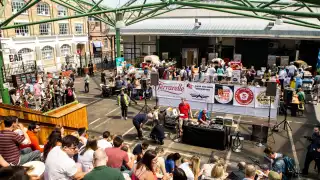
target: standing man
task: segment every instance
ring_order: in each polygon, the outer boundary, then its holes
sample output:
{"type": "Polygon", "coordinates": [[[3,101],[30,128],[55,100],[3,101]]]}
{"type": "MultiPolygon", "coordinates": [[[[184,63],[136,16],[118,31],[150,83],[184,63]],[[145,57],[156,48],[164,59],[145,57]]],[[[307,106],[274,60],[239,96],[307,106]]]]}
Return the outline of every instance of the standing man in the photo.
{"type": "Polygon", "coordinates": [[[89,73],[92,77],[93,73],[93,64],[91,60],[88,65],[89,69],[89,73]]]}
{"type": "Polygon", "coordinates": [[[320,155],[320,152],[318,152],[320,141],[320,128],[319,126],[315,126],[314,129],[313,133],[311,137],[306,137],[311,143],[307,148],[307,153],[305,158],[304,167],[302,171],[303,176],[304,175],[308,175],[308,172],[310,164],[313,160],[315,160],[317,165],[318,171],[320,167],[320,159],[317,159],[318,157],[320,158],[319,153],[320,155]]]}
{"type": "Polygon", "coordinates": [[[87,72],[84,79],[85,87],[84,88],[86,93],[90,92],[89,91],[89,81],[90,77],[87,72]]]}
{"type": "Polygon", "coordinates": [[[280,66],[279,77],[278,75],[281,86],[281,90],[285,89],[284,88],[284,81],[287,76],[287,72],[284,68],[283,65],[281,68],[280,66]]]}
{"type": "Polygon", "coordinates": [[[129,98],[127,94],[126,95],[122,89],[120,95],[118,95],[118,104],[121,108],[122,117],[120,118],[127,120],[127,115],[129,103],[129,98]]]}
{"type": "Polygon", "coordinates": [[[153,119],[153,117],[152,113],[147,113],[149,114],[137,114],[133,119],[133,124],[135,127],[137,131],[138,137],[141,140],[143,140],[142,129],[143,125],[149,120],[147,119],[153,119]]]}
{"type": "MultiPolygon", "coordinates": [[[[185,98],[182,98],[178,108],[179,110],[180,116],[178,120],[177,126],[177,130],[178,138],[182,137],[182,130],[183,132],[182,128],[185,122],[186,123],[191,117],[191,119],[193,118],[191,109],[189,104],[187,103],[185,98]]],[[[176,140],[179,141],[179,139],[176,140]]]]}
{"type": "Polygon", "coordinates": [[[40,110],[41,108],[41,95],[42,89],[40,84],[39,83],[38,81],[34,86],[34,95],[36,110],[40,110]]]}

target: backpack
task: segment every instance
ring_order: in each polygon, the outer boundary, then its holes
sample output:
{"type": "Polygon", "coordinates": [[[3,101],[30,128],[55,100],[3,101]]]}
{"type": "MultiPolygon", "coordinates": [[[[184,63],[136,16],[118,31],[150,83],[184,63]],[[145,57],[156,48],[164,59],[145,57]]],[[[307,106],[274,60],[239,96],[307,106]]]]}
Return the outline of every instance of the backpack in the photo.
{"type": "Polygon", "coordinates": [[[67,95],[69,96],[73,96],[73,92],[71,88],[69,88],[68,91],[67,95]]]}
{"type": "Polygon", "coordinates": [[[295,166],[296,166],[294,159],[291,158],[291,157],[284,155],[282,159],[284,161],[285,165],[285,175],[288,177],[297,177],[298,173],[300,173],[296,170],[295,166]]]}

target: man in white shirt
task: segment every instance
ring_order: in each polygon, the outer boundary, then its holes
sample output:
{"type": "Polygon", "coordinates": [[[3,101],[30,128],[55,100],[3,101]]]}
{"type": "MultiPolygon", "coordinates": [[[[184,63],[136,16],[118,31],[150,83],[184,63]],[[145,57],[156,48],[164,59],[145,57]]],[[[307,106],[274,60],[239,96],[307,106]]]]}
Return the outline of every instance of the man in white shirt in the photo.
{"type": "Polygon", "coordinates": [[[227,79],[228,82],[231,81],[232,74],[233,72],[233,70],[230,66],[226,68],[226,73],[225,71],[227,79]]]}
{"type": "Polygon", "coordinates": [[[110,133],[109,131],[105,131],[104,133],[103,131],[103,139],[98,140],[98,143],[97,141],[98,148],[105,150],[106,148],[110,148],[113,147],[112,144],[108,141],[109,135],[110,137],[110,133]]]}
{"type": "Polygon", "coordinates": [[[45,175],[45,180],[62,180],[81,179],[84,177],[85,173],[82,172],[81,169],[78,169],[75,162],[72,158],[74,155],[78,153],[78,147],[79,141],[77,137],[70,135],[68,135],[63,138],[62,142],[62,146],[57,146],[52,149],[48,154],[45,164],[46,168],[44,177],[45,175]]]}
{"type": "Polygon", "coordinates": [[[283,83],[284,85],[284,80],[287,76],[287,73],[285,69],[283,68],[285,67],[281,67],[279,73],[279,80],[281,85],[281,89],[282,89],[284,88],[283,83]]]}
{"type": "Polygon", "coordinates": [[[294,62],[290,62],[290,66],[288,68],[288,76],[290,77],[294,76],[294,75],[297,70],[297,68],[294,64],[294,62]]]}
{"type": "Polygon", "coordinates": [[[188,180],[194,180],[194,174],[190,167],[189,162],[185,162],[183,163],[178,167],[180,168],[185,172],[187,179],[188,180]]]}
{"type": "Polygon", "coordinates": [[[210,66],[207,71],[207,72],[209,76],[209,82],[212,83],[214,82],[214,74],[216,73],[216,69],[211,65],[210,66]]]}

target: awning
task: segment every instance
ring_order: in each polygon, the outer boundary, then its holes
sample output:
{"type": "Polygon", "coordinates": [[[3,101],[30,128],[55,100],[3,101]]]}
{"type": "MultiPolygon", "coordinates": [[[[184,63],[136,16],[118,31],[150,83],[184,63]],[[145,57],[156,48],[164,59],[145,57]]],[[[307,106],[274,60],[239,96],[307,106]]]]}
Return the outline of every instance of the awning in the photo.
{"type": "Polygon", "coordinates": [[[92,44],[97,48],[101,48],[102,46],[102,45],[101,41],[93,41],[92,44]]]}

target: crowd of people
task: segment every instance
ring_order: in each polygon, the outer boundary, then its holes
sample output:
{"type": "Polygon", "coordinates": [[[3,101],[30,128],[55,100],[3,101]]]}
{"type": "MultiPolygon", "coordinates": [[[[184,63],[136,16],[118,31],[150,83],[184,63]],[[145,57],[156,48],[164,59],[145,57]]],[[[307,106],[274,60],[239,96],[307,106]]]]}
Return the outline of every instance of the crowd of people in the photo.
{"type": "Polygon", "coordinates": [[[30,80],[26,83],[21,85],[17,88],[14,88],[9,91],[10,97],[10,101],[12,105],[24,107],[34,109],[40,111],[45,112],[64,105],[74,101],[76,97],[74,85],[75,77],[72,72],[68,77],[61,74],[58,78],[54,77],[48,77],[43,80],[43,77],[39,76],[37,77],[37,81],[32,84],[30,80]]]}
{"type": "MultiPolygon", "coordinates": [[[[262,179],[277,180],[281,179],[282,173],[278,173],[270,170],[268,166],[257,171],[256,166],[244,162],[240,162],[238,171],[227,173],[225,160],[213,154],[210,158],[209,162],[202,164],[199,156],[195,155],[188,157],[183,156],[178,153],[170,153],[166,155],[163,147],[159,145],[154,149],[150,147],[147,141],[137,144],[131,152],[130,146],[124,142],[122,136],[118,135],[111,135],[110,131],[105,131],[100,138],[89,135],[85,128],[81,128],[69,135],[65,135],[63,127],[57,126],[48,137],[44,146],[39,145],[39,140],[36,135],[41,131],[39,124],[33,123],[29,124],[27,129],[17,122],[17,117],[5,117],[3,122],[5,127],[0,134],[0,179],[12,180],[29,179],[34,180],[38,179],[51,180],[73,179],[96,180],[108,179],[113,180],[152,180],[156,179],[171,180],[169,179],[178,180],[210,179],[218,180],[229,179],[248,179],[253,180],[256,176],[262,179]],[[40,171],[41,166],[22,166],[29,162],[41,162],[44,170],[38,176],[31,172],[40,171]]],[[[269,157],[274,157],[271,152],[269,157]]]]}

